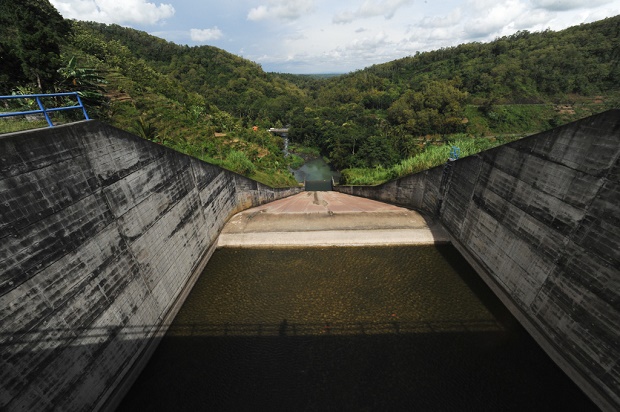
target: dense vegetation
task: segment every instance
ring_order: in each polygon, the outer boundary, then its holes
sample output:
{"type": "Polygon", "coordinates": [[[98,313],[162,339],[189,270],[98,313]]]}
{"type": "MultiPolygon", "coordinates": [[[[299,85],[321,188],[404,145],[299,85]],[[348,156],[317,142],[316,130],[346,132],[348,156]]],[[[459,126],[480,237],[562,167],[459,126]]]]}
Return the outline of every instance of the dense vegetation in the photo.
{"type": "MultiPolygon", "coordinates": [[[[446,144],[456,144],[468,154],[525,134],[544,130],[607,108],[620,106],[620,16],[558,32],[547,31],[540,33],[519,32],[487,44],[471,43],[411,56],[344,75],[307,76],[267,73],[257,64],[210,46],[191,47],[177,45],[142,32],[114,25],[64,20],[46,0],[0,0],[0,94],[77,90],[86,98],[91,115],[154,141],[276,186],[295,184],[287,168],[300,158],[282,156],[282,140],[264,129],[290,125],[290,137],[294,144],[315,148],[341,170],[349,183],[377,182],[417,170],[429,159],[445,159],[446,144]]],[[[0,130],[12,130],[6,121],[0,130]]]]}
{"type": "Polygon", "coordinates": [[[57,70],[60,66],[60,45],[68,34],[70,27],[69,23],[63,19],[49,2],[34,0],[20,0],[18,5],[16,1],[0,0],[0,90],[4,93],[12,87],[27,84],[35,84],[39,90],[45,91],[50,90],[59,78],[57,70]]]}
{"type": "Polygon", "coordinates": [[[618,107],[620,86],[620,16],[574,27],[560,32],[547,31],[540,33],[519,32],[487,44],[471,43],[416,55],[379,65],[323,82],[305,78],[301,84],[313,97],[314,106],[292,122],[294,126],[293,138],[306,140],[307,144],[318,145],[339,168],[391,166],[424,150],[427,145],[449,140],[450,134],[465,133],[480,138],[491,135],[530,133],[547,129],[610,107],[618,107]]]}

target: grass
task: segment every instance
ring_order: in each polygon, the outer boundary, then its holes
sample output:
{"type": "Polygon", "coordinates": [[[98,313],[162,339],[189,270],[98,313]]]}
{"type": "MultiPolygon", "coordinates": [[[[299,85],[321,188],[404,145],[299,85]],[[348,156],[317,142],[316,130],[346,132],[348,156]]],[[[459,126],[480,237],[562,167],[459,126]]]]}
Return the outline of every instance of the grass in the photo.
{"type": "Polygon", "coordinates": [[[404,160],[389,168],[377,167],[373,169],[346,169],[342,171],[342,184],[353,185],[375,185],[410,174],[419,172],[445,163],[449,156],[451,146],[459,146],[462,158],[517,139],[524,136],[547,130],[602,111],[607,108],[617,105],[618,97],[614,95],[605,104],[595,103],[590,99],[573,102],[569,105],[543,104],[520,104],[498,105],[493,106],[487,114],[483,114],[480,107],[473,105],[466,106],[465,113],[468,135],[457,135],[450,137],[448,144],[439,146],[427,146],[420,154],[404,160]],[[567,106],[569,110],[562,110],[562,106],[567,106]]]}
{"type": "Polygon", "coordinates": [[[306,156],[316,158],[321,157],[320,149],[315,147],[308,147],[295,143],[289,143],[289,152],[298,155],[302,156],[306,156]]]}
{"type": "Polygon", "coordinates": [[[377,167],[373,169],[346,169],[342,171],[342,184],[351,185],[375,185],[407,175],[420,172],[442,164],[446,163],[450,156],[451,149],[454,145],[460,149],[460,158],[478,153],[511,141],[516,140],[523,136],[502,136],[486,138],[476,138],[460,135],[458,135],[449,140],[448,145],[434,146],[428,146],[419,154],[413,157],[406,159],[395,165],[389,168],[377,167]]]}
{"type": "Polygon", "coordinates": [[[288,157],[289,167],[294,170],[300,168],[305,162],[305,160],[301,157],[293,153],[290,153],[288,157]]]}
{"type": "Polygon", "coordinates": [[[30,121],[26,119],[22,118],[0,118],[0,134],[10,133],[29,130],[48,127],[47,121],[43,120],[38,120],[30,121]]]}

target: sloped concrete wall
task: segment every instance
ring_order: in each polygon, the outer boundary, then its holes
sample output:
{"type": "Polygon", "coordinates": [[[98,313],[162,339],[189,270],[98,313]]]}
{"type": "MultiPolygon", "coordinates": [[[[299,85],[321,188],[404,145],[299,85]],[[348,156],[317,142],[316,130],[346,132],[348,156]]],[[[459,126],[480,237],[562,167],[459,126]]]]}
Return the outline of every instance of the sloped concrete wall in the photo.
{"type": "Polygon", "coordinates": [[[220,231],[227,219],[238,211],[299,192],[298,188],[277,190],[154,144],[96,121],[89,121],[61,127],[0,136],[0,410],[19,411],[49,410],[78,411],[108,407],[120,388],[152,350],[210,256],[220,231]]]}
{"type": "Polygon", "coordinates": [[[452,241],[549,354],[604,410],[620,410],[620,110],[613,110],[436,168],[375,187],[339,187],[339,191],[407,206],[438,218],[451,235],[452,241]]]}

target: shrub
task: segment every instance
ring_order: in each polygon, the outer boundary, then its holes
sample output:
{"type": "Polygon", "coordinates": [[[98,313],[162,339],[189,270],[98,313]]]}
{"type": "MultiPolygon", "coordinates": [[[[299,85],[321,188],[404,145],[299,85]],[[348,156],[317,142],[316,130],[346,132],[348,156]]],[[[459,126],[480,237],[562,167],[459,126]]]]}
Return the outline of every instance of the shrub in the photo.
{"type": "Polygon", "coordinates": [[[244,152],[237,151],[235,150],[231,150],[226,157],[224,164],[223,162],[224,167],[237,173],[242,174],[248,176],[252,174],[256,171],[256,166],[249,160],[244,152]]]}
{"type": "Polygon", "coordinates": [[[519,136],[510,136],[490,138],[474,138],[461,134],[452,136],[447,144],[438,146],[434,145],[427,146],[422,152],[415,156],[404,160],[388,169],[384,169],[379,167],[374,169],[346,169],[342,171],[342,180],[343,184],[354,185],[373,185],[378,184],[410,174],[417,173],[445,163],[447,162],[450,156],[451,146],[459,147],[460,151],[460,157],[470,156],[477,153],[511,141],[516,140],[519,136]]]}

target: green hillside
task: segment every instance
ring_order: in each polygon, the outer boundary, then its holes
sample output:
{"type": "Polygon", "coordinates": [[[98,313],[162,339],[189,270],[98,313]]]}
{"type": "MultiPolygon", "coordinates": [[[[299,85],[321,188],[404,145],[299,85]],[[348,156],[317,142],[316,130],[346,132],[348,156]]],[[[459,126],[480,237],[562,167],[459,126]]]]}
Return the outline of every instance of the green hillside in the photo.
{"type": "MultiPolygon", "coordinates": [[[[46,0],[0,0],[0,90],[2,94],[76,90],[84,96],[92,116],[172,148],[276,186],[296,184],[288,168],[300,158],[282,155],[282,139],[267,132],[266,128],[290,125],[290,139],[297,145],[312,147],[342,171],[347,183],[374,183],[427,167],[429,162],[443,162],[445,147],[457,141],[467,154],[620,105],[620,16],[555,32],[522,32],[487,43],[471,43],[411,56],[344,75],[295,75],[264,72],[259,65],[212,46],[181,46],[136,30],[114,25],[64,20],[46,0]]],[[[37,125],[29,122],[1,120],[0,132],[37,125]]],[[[29,105],[27,101],[13,101],[1,110],[29,105]]],[[[58,121],[71,121],[71,114],[58,114],[58,121]]]]}
{"type": "Polygon", "coordinates": [[[390,168],[424,151],[426,147],[469,136],[479,139],[502,136],[502,140],[544,130],[620,105],[620,16],[574,27],[559,32],[547,31],[539,33],[522,32],[487,43],[471,43],[415,55],[323,81],[307,78],[300,79],[297,84],[302,85],[313,98],[313,105],[293,121],[293,138],[319,147],[340,169],[361,168],[390,168]]]}

